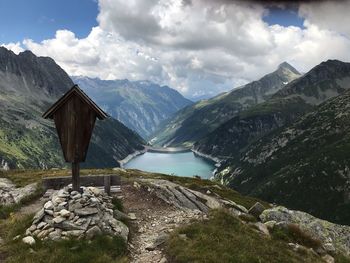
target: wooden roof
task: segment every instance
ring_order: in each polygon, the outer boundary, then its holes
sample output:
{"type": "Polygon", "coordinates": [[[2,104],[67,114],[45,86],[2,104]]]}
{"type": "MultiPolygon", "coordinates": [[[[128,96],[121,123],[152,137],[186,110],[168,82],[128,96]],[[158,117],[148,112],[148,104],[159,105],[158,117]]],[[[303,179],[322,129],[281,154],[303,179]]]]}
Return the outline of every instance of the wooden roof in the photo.
{"type": "Polygon", "coordinates": [[[82,99],[83,103],[84,102],[96,113],[97,117],[101,120],[106,118],[109,116],[94,102],[80,89],[78,85],[75,84],[69,91],[65,94],[55,103],[43,114],[44,119],[50,118],[52,119],[56,111],[70,99],[70,98],[75,95],[82,99]]]}

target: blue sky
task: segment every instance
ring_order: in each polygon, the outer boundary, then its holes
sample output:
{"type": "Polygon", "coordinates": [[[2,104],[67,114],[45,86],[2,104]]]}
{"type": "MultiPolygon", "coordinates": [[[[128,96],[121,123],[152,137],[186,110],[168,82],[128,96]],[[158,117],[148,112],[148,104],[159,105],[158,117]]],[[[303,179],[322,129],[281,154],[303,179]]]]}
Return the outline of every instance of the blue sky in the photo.
{"type": "Polygon", "coordinates": [[[27,37],[36,41],[40,41],[54,37],[56,30],[61,29],[68,29],[75,33],[78,38],[86,37],[90,32],[92,27],[97,25],[96,19],[98,12],[98,5],[96,1],[92,0],[0,0],[0,43],[15,42],[21,41],[27,37]]]}
{"type": "Polygon", "coordinates": [[[278,24],[282,26],[296,26],[302,28],[304,28],[303,23],[304,23],[304,19],[298,15],[298,10],[295,8],[287,8],[271,7],[269,10],[268,15],[265,16],[263,20],[269,24],[269,25],[278,24]]]}

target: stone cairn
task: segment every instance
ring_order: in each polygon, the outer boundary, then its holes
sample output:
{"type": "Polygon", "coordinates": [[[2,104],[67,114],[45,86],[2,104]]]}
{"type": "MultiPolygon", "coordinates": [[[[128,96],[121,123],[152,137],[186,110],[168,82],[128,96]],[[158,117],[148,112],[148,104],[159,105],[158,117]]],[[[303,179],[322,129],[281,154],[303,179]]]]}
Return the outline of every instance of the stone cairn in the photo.
{"type": "Polygon", "coordinates": [[[54,240],[64,239],[69,237],[84,238],[90,239],[97,235],[103,233],[111,235],[119,235],[127,241],[129,230],[127,226],[113,217],[114,212],[113,209],[112,198],[97,188],[93,187],[82,187],[82,194],[76,191],[72,191],[71,185],[54,192],[41,210],[37,212],[33,219],[33,223],[26,231],[26,236],[30,238],[33,237],[43,240],[49,239],[54,240]]]}

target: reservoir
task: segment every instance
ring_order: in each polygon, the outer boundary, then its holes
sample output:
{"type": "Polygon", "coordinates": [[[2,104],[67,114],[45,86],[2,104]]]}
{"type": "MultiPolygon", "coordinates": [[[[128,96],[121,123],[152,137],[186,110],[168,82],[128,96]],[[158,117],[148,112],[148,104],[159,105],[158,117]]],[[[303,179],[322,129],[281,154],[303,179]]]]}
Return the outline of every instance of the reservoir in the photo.
{"type": "Polygon", "coordinates": [[[203,158],[195,155],[194,153],[189,151],[190,152],[178,153],[161,153],[147,152],[134,158],[124,165],[124,168],[144,170],[144,171],[162,173],[172,175],[190,177],[197,175],[205,179],[209,179],[212,175],[213,170],[214,172],[215,167],[213,162],[203,158]]]}

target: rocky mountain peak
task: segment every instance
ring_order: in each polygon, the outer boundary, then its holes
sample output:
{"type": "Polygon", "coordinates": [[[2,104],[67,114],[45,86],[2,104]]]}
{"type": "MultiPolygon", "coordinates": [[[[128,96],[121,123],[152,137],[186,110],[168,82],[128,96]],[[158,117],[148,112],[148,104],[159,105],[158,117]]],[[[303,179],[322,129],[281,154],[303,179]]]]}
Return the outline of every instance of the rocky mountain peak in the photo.
{"type": "Polygon", "coordinates": [[[301,75],[301,73],[287,62],[285,62],[281,63],[278,67],[278,70],[287,71],[289,71],[297,75],[301,75]]]}
{"type": "Polygon", "coordinates": [[[43,96],[47,99],[52,100],[61,95],[74,85],[69,77],[59,65],[57,65],[53,59],[46,57],[38,57],[29,50],[22,52],[17,55],[11,51],[3,47],[0,47],[0,70],[6,77],[0,85],[0,90],[9,92],[15,88],[16,92],[27,98],[31,97],[38,101],[38,96],[43,96]],[[16,80],[16,86],[14,83],[16,80]]]}

